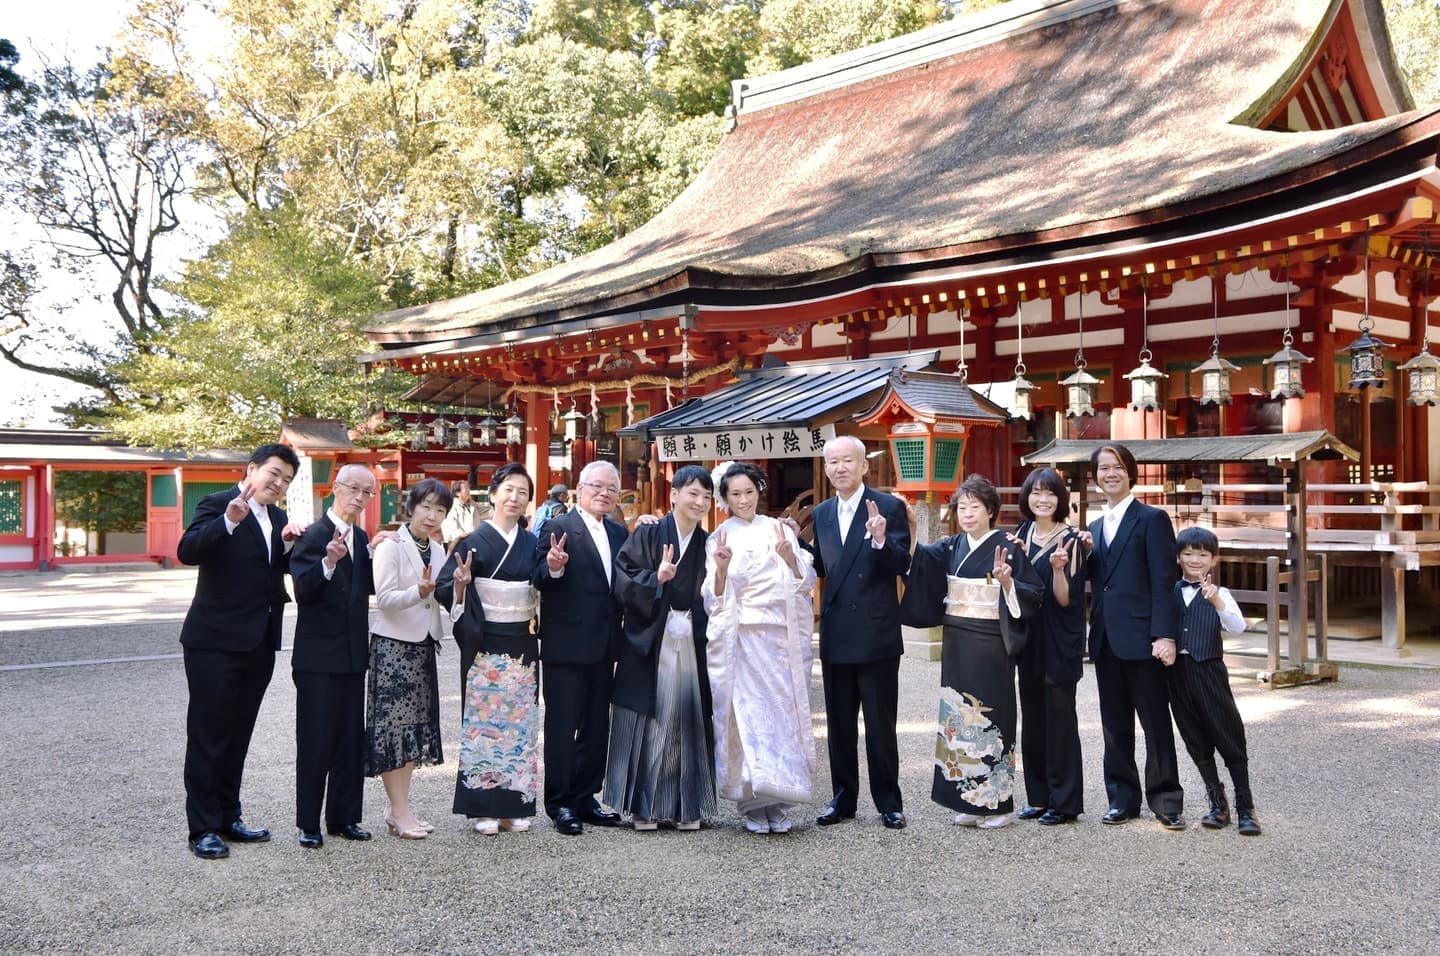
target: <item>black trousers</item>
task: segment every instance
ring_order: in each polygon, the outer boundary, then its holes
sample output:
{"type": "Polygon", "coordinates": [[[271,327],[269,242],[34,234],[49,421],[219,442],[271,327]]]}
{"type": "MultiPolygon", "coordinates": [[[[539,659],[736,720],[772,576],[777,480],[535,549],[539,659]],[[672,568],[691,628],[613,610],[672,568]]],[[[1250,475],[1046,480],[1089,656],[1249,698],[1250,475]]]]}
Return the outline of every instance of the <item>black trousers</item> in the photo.
{"type": "Polygon", "coordinates": [[[1102,646],[1094,663],[1104,741],[1103,773],[1110,807],[1128,813],[1139,813],[1141,797],[1140,779],[1135,760],[1135,721],[1137,716],[1145,734],[1146,752],[1144,797],[1152,812],[1179,815],[1183,809],[1183,791],[1180,784],[1169,702],[1166,668],[1157,659],[1126,660],[1116,657],[1107,646],[1102,646]]]}
{"type": "Polygon", "coordinates": [[[192,840],[207,832],[220,832],[243,816],[239,795],[245,762],[258,711],[273,674],[275,651],[269,641],[262,640],[259,646],[247,653],[183,648],[183,658],[189,695],[184,779],[189,836],[192,840]]]}
{"type": "Polygon", "coordinates": [[[560,663],[541,661],[541,684],[544,703],[544,802],[546,814],[553,819],[563,807],[582,814],[600,806],[595,796],[603,787],[609,736],[610,707],[614,678],[614,663],[560,663]]]}
{"type": "Polygon", "coordinates": [[[362,821],[365,734],[364,724],[365,674],[332,674],[295,671],[293,677],[296,690],[296,827],[307,832],[318,832],[323,804],[327,829],[336,830],[362,821]]]}
{"type": "Polygon", "coordinates": [[[1077,815],[1083,813],[1083,763],[1076,708],[1076,682],[1053,683],[1041,673],[1031,673],[1021,670],[1018,681],[1021,722],[1020,745],[1027,799],[1031,806],[1049,808],[1061,813],[1077,815]]]}
{"type": "Polygon", "coordinates": [[[861,664],[841,664],[822,662],[822,678],[827,717],[827,744],[833,791],[832,805],[841,813],[852,814],[856,811],[859,789],[858,746],[858,718],[863,711],[865,726],[865,745],[871,794],[876,810],[882,813],[903,811],[903,803],[899,782],[899,762],[897,738],[899,656],[861,664]]]}
{"type": "Polygon", "coordinates": [[[1252,807],[1248,770],[1248,755],[1244,727],[1229,682],[1228,673],[1222,658],[1197,662],[1187,654],[1179,654],[1174,666],[1167,673],[1174,719],[1189,754],[1207,787],[1214,789],[1221,786],[1215,759],[1217,751],[1224,761],[1234,784],[1237,806],[1252,807]]]}

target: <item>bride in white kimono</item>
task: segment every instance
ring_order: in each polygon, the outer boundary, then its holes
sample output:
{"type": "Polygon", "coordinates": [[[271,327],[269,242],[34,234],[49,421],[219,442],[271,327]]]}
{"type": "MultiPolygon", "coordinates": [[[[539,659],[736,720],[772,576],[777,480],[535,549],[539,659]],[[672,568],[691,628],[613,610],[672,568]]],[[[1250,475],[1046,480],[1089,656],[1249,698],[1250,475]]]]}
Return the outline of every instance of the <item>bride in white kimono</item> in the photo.
{"type": "Polygon", "coordinates": [[[815,750],[810,711],[814,573],[812,557],[799,546],[790,528],[757,512],[765,475],[752,464],[729,464],[718,482],[720,504],[732,513],[706,540],[707,564],[702,594],[709,619],[706,658],[713,699],[716,781],[720,796],[736,801],[751,833],[786,833],[791,825],[784,812],[788,807],[810,801],[815,750]]]}

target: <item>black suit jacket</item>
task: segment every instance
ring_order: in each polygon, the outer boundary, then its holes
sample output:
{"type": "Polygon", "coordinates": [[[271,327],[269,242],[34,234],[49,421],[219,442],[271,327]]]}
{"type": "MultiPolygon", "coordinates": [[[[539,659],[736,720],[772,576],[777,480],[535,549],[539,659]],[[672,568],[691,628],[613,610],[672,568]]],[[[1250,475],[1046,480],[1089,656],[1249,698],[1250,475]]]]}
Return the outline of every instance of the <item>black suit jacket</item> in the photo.
{"type": "MultiPolygon", "coordinates": [[[[587,663],[614,662],[620,641],[620,607],[612,591],[613,580],[605,575],[604,565],[580,513],[576,510],[548,521],[537,542],[532,580],[541,594],[540,625],[541,660],[562,663],[587,663]],[[561,578],[551,578],[546,560],[552,535],[558,540],[562,534],[566,536],[565,551],[570,556],[561,578]]],[[[610,543],[610,565],[613,572],[618,554],[627,536],[625,527],[606,518],[604,524],[610,543]]]]}
{"type": "Polygon", "coordinates": [[[252,651],[266,640],[274,650],[280,648],[283,608],[290,598],[283,584],[288,562],[281,535],[287,520],[285,512],[273,504],[267,507],[271,528],[268,559],[261,526],[251,513],[229,534],[223,516],[229,502],[241,493],[238,486],[202,498],[177,548],[179,561],[199,567],[195,594],[181,630],[180,641],[187,648],[233,652],[252,651]]]}
{"type": "Polygon", "coordinates": [[[1174,590],[1177,574],[1177,556],[1173,526],[1166,512],[1135,500],[1128,506],[1110,544],[1104,543],[1103,516],[1089,525],[1094,546],[1086,568],[1091,584],[1089,655],[1095,661],[1100,648],[1107,644],[1116,657],[1127,660],[1149,659],[1153,639],[1177,637],[1178,619],[1174,590]]]}
{"type": "Polygon", "coordinates": [[[908,570],[910,546],[909,526],[903,502],[891,495],[878,493],[866,485],[842,547],[840,538],[837,500],[833,495],[816,506],[812,513],[816,542],[809,549],[815,557],[816,574],[824,579],[820,624],[820,654],[822,661],[840,664],[856,664],[897,657],[903,653],[896,579],[908,570]],[[875,501],[886,520],[886,540],[882,548],[873,548],[865,533],[869,501],[875,501]]]}
{"type": "Polygon", "coordinates": [[[335,674],[362,674],[368,667],[369,597],[374,591],[373,574],[365,532],[357,526],[353,528],[352,555],[341,558],[329,580],[324,577],[323,561],[328,543],[334,538],[336,527],[328,514],[310,525],[296,543],[290,558],[290,566],[298,607],[292,662],[294,671],[335,674]]]}

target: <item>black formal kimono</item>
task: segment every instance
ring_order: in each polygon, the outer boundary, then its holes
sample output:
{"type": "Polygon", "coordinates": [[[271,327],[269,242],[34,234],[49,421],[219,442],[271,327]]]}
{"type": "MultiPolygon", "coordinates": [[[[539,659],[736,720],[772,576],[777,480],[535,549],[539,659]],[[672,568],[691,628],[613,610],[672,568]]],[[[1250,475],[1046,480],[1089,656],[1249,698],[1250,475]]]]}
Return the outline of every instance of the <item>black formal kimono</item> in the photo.
{"type": "Polygon", "coordinates": [[[538,640],[533,628],[534,590],[529,585],[537,539],[529,531],[517,528],[513,545],[488,521],[458,543],[436,583],[440,602],[454,607],[453,577],[457,559],[473,552],[471,567],[472,580],[465,594],[463,615],[455,622],[454,635],[461,652],[462,695],[462,724],[453,812],[471,817],[520,818],[534,816],[536,806],[540,712],[538,698],[538,640]],[[497,604],[492,594],[487,605],[485,580],[510,582],[509,594],[497,604]]]}
{"type": "Polygon", "coordinates": [[[1055,547],[1067,548],[1070,556],[1075,557],[1073,529],[1056,530],[1050,538],[1038,540],[1030,522],[1025,522],[1017,531],[1042,587],[1039,609],[1031,623],[1028,641],[1018,661],[1022,762],[1027,798],[1031,806],[1051,809],[1069,815],[1083,814],[1083,766],[1076,708],[1076,686],[1082,675],[1085,634],[1084,596],[1086,569],[1083,550],[1079,551],[1080,560],[1066,563],[1070,598],[1066,607],[1058,604],[1053,587],[1055,570],[1050,563],[1055,547]]]}
{"type": "Polygon", "coordinates": [[[623,640],[619,650],[614,691],[604,803],[639,821],[699,822],[715,813],[712,711],[705,657],[707,621],[700,590],[705,571],[706,530],[696,527],[678,560],[675,577],[661,585],[656,576],[666,545],[679,552],[679,532],[672,514],[656,524],[638,526],[617,555],[614,592],[623,609],[623,640]]]}
{"type": "Polygon", "coordinates": [[[1014,751],[1016,724],[1015,669],[1006,643],[1023,644],[1029,622],[1039,605],[1041,584],[1022,549],[998,531],[993,531],[972,550],[964,533],[916,548],[906,589],[907,621],[915,618],[914,610],[924,608],[930,620],[943,624],[941,683],[932,800],[953,810],[980,817],[1013,813],[1014,751]],[[1021,615],[1011,616],[1002,590],[986,581],[995,566],[995,546],[1006,546],[1021,615]]]}

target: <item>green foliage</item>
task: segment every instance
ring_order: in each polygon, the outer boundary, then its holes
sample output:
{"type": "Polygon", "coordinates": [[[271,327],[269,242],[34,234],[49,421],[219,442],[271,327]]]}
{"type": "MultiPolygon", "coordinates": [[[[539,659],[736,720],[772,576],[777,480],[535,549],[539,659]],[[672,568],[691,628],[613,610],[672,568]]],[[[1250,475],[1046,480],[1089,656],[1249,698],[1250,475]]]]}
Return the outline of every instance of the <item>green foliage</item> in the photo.
{"type": "Polygon", "coordinates": [[[146,526],[147,475],[137,472],[56,470],[54,482],[54,506],[56,523],[102,535],[109,533],[132,533],[144,531],[146,526]]]}
{"type": "Polygon", "coordinates": [[[1383,5],[1397,59],[1417,106],[1432,108],[1440,104],[1440,3],[1435,0],[1384,0],[1383,5]]]}
{"type": "Polygon", "coordinates": [[[246,447],[274,439],[284,419],[299,416],[358,420],[365,414],[369,387],[355,359],[367,346],[358,328],[384,305],[374,277],[329,242],[289,216],[278,214],[266,219],[251,213],[238,221],[224,240],[186,270],[173,289],[198,309],[174,321],[153,340],[153,350],[124,364],[123,373],[143,393],[162,397],[132,403],[116,411],[112,426],[132,443],[164,448],[246,447]]]}
{"type": "Polygon", "coordinates": [[[917,30],[941,20],[942,10],[934,0],[794,0],[768,0],[760,14],[761,51],[750,63],[752,73],[763,73],[787,68],[917,30]]]}

